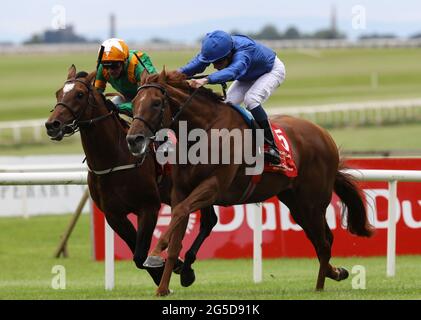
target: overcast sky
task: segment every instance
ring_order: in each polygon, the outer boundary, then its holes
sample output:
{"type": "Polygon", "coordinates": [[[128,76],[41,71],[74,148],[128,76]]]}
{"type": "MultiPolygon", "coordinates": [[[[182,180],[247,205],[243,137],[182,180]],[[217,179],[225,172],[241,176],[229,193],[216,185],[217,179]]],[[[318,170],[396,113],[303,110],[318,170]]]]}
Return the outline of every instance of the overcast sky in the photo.
{"type": "Polygon", "coordinates": [[[295,25],[302,31],[310,32],[328,26],[330,22],[330,14],[332,6],[336,7],[338,19],[338,28],[352,38],[365,33],[392,33],[404,37],[421,32],[421,0],[287,0],[265,0],[263,6],[261,1],[241,0],[160,0],[150,1],[103,0],[99,1],[77,0],[42,0],[38,1],[21,0],[17,1],[3,1],[0,13],[0,42],[4,41],[21,42],[34,33],[39,33],[56,25],[64,19],[67,24],[74,24],[77,33],[91,39],[95,38],[103,40],[109,36],[109,14],[116,14],[117,36],[125,39],[141,41],[156,37],[189,42],[196,40],[208,31],[219,29],[228,31],[235,29],[246,32],[259,30],[263,25],[272,24],[282,30],[291,25],[295,25]],[[363,29],[353,27],[353,23],[361,10],[354,11],[360,4],[365,11],[366,25],[363,29]]]}

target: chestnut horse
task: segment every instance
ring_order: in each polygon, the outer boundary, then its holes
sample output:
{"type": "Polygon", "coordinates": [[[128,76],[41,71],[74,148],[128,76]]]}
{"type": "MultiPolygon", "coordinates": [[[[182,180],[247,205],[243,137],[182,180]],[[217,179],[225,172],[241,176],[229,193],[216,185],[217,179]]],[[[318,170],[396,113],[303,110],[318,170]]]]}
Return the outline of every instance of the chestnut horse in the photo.
{"type": "MultiPolygon", "coordinates": [[[[346,269],[333,267],[330,263],[333,235],[326,221],[325,214],[334,190],[346,207],[342,215],[346,217],[348,231],[356,235],[368,237],[372,234],[372,228],[368,222],[360,191],[351,177],[341,172],[342,167],[336,145],[330,135],[322,128],[308,121],[288,116],[275,116],[270,120],[283,128],[289,138],[293,155],[298,171],[298,176],[291,178],[279,173],[264,173],[251,196],[245,201],[241,199],[252,177],[245,174],[245,162],[238,164],[234,162],[231,149],[231,164],[175,164],[172,168],[173,189],[171,194],[172,220],[166,232],[161,238],[152,254],[159,254],[168,244],[168,259],[166,260],[164,273],[156,295],[166,295],[170,293],[169,284],[172,270],[181,249],[181,242],[184,236],[189,214],[197,210],[214,204],[223,206],[261,202],[275,195],[289,208],[294,219],[302,228],[314,247],[320,263],[316,286],[316,290],[323,290],[326,277],[339,281],[349,277],[346,269]]],[[[162,128],[172,128],[180,139],[178,130],[181,121],[186,121],[188,133],[192,128],[200,128],[207,132],[211,129],[239,129],[243,131],[249,127],[238,112],[223,102],[220,96],[205,88],[195,90],[190,87],[184,75],[175,71],[166,73],[165,70],[159,74],[151,75],[142,74],[142,84],[133,102],[134,120],[128,133],[127,138],[131,151],[138,155],[155,137],[156,132],[162,128]]],[[[210,134],[206,139],[210,146],[210,134]]],[[[178,147],[177,153],[185,152],[178,147]]]]}
{"type": "MultiPolygon", "coordinates": [[[[96,205],[104,212],[106,220],[112,228],[126,243],[132,252],[134,261],[137,267],[148,271],[156,284],[159,284],[164,268],[163,264],[152,268],[143,266],[147,256],[161,203],[170,204],[171,177],[165,174],[158,184],[157,179],[157,164],[152,153],[145,155],[142,163],[130,153],[125,138],[129,126],[119,116],[117,111],[106,103],[104,96],[92,87],[91,83],[96,73],[77,72],[73,64],[69,70],[66,85],[56,92],[57,102],[46,124],[47,134],[54,140],[60,140],[66,135],[70,135],[79,130],[84,151],[89,169],[88,184],[91,196],[96,205]],[[127,216],[130,212],[137,215],[138,228],[137,232],[127,216]]],[[[189,255],[193,261],[201,245],[216,223],[217,218],[212,206],[203,209],[205,218],[201,223],[200,232],[189,251],[189,255]]],[[[186,271],[181,273],[182,283],[186,286],[192,284],[195,278],[192,268],[186,268],[186,271]]],[[[182,262],[178,260],[178,266],[181,270],[182,262]]]]}

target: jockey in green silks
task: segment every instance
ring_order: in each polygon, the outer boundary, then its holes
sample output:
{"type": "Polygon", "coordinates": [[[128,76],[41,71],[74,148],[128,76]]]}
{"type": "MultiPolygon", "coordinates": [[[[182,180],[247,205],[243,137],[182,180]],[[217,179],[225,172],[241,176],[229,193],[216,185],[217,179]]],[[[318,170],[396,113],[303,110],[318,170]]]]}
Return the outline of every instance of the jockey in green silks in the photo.
{"type": "Polygon", "coordinates": [[[112,38],[103,42],[104,50],[103,54],[101,58],[101,63],[98,69],[95,82],[95,88],[101,92],[105,92],[106,83],[110,83],[112,87],[124,97],[116,96],[110,99],[118,108],[121,113],[132,116],[132,105],[131,100],[137,95],[137,89],[140,84],[141,75],[145,68],[150,73],[157,73],[149,56],[143,52],[135,50],[129,50],[128,46],[122,39],[112,38]],[[137,59],[139,58],[141,62],[137,59]]]}

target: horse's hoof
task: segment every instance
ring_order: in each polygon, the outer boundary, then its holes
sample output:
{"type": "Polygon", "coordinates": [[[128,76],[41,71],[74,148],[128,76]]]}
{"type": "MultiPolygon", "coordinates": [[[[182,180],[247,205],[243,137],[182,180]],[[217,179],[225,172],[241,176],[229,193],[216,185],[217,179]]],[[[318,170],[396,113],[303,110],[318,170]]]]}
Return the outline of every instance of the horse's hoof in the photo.
{"type": "Polygon", "coordinates": [[[148,256],[143,264],[144,267],[149,268],[158,268],[164,266],[164,262],[165,262],[163,258],[159,256],[148,256]]]}
{"type": "Polygon", "coordinates": [[[194,270],[190,268],[191,269],[183,269],[181,273],[180,274],[180,282],[183,287],[188,287],[194,283],[195,279],[195,275],[194,270]]]}
{"type": "Polygon", "coordinates": [[[169,289],[165,289],[163,290],[157,289],[156,294],[156,296],[162,297],[167,296],[173,293],[173,290],[169,289]]]}
{"type": "Polygon", "coordinates": [[[345,268],[341,267],[339,267],[338,269],[337,267],[338,275],[338,276],[336,280],[339,281],[347,279],[349,275],[349,273],[345,268]]]}
{"type": "Polygon", "coordinates": [[[163,273],[164,269],[164,266],[157,268],[146,268],[145,270],[149,273],[153,280],[156,286],[159,286],[163,273]]]}
{"type": "Polygon", "coordinates": [[[183,268],[184,262],[180,259],[178,258],[176,262],[175,263],[173,270],[174,273],[177,274],[181,274],[183,268]]]}

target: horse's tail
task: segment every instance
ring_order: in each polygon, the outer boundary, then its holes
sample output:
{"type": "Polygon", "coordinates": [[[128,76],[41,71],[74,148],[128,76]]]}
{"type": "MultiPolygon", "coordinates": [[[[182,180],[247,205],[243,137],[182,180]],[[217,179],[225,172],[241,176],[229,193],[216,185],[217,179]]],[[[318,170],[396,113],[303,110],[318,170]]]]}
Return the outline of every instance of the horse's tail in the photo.
{"type": "MultiPolygon", "coordinates": [[[[373,234],[373,228],[368,221],[366,210],[362,198],[361,191],[357,185],[354,178],[350,175],[337,170],[334,186],[334,190],[341,200],[343,204],[342,211],[342,219],[346,214],[347,228],[350,233],[360,236],[369,237],[373,234]]],[[[339,169],[343,169],[344,167],[342,163],[339,169]]]]}

